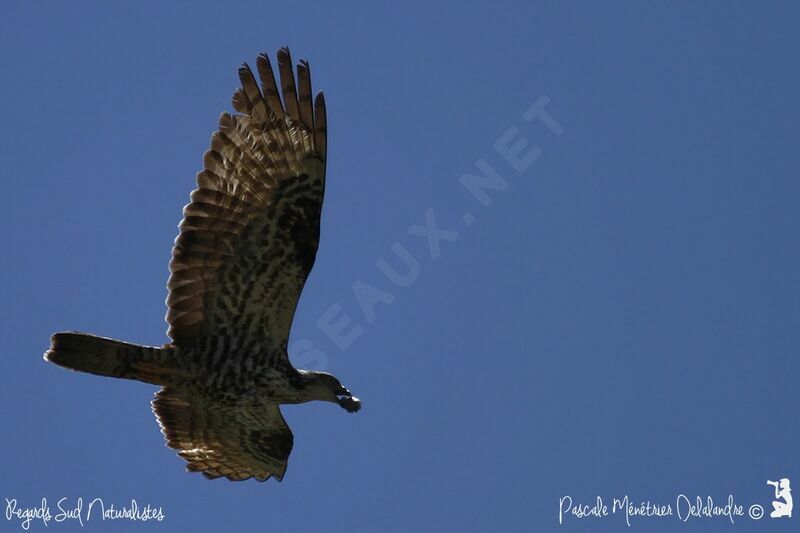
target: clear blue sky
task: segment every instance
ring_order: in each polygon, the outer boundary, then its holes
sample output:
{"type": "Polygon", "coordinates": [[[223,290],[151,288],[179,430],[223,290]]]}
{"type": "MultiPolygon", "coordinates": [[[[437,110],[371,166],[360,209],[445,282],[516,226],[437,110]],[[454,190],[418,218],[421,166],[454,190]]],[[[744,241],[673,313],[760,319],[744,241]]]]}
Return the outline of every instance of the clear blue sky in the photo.
{"type": "MultiPolygon", "coordinates": [[[[559,497],[592,504],[597,496],[670,503],[681,493],[770,507],[769,479],[791,477],[800,491],[800,433],[798,425],[800,290],[798,9],[791,2],[705,4],[516,2],[452,7],[417,4],[218,2],[80,2],[10,2],[0,20],[2,216],[0,400],[4,406],[0,495],[28,506],[65,497],[163,506],[164,523],[88,522],[83,531],[623,531],[624,517],[558,521],[559,497]],[[52,331],[80,330],[158,346],[166,341],[164,317],[168,258],[178,221],[220,112],[230,108],[238,64],[284,45],[311,62],[314,86],[326,92],[330,130],[328,181],[320,252],[293,328],[297,363],[331,370],[365,402],[356,416],[329,404],[285,408],[296,442],[284,483],[233,483],[183,473],[183,462],[165,446],[149,407],[154,387],[67,372],[41,361],[52,331]],[[487,190],[488,207],[459,182],[482,159],[507,183],[504,191],[487,190]],[[362,334],[343,350],[315,323],[332,307],[362,334]],[[420,271],[407,286],[396,286],[375,264],[381,257],[400,270],[394,242],[415,259],[420,271]],[[438,240],[438,258],[411,226],[423,226],[430,208],[440,229],[458,232],[456,240],[438,240]],[[385,292],[366,317],[351,287],[361,281],[385,292]],[[522,114],[543,95],[559,130],[522,114]],[[518,172],[501,153],[523,136],[528,143],[518,172]]],[[[631,531],[787,531],[799,521],[744,518],[733,525],[723,519],[638,519],[631,531]]],[[[48,531],[78,531],[78,523],[50,523],[48,531]]],[[[0,530],[21,530],[1,514],[0,530]]]]}

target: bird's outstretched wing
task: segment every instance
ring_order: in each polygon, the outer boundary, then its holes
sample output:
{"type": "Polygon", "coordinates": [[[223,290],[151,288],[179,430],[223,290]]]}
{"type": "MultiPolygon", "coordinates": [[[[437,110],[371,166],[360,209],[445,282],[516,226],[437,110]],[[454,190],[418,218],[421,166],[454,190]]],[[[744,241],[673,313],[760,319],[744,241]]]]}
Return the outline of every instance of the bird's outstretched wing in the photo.
{"type": "Polygon", "coordinates": [[[209,479],[224,477],[235,482],[253,478],[263,482],[273,476],[280,481],[284,477],[293,443],[293,436],[283,417],[277,404],[271,403],[246,404],[240,402],[229,403],[167,387],[156,393],[152,406],[167,442],[187,463],[187,471],[200,472],[209,479]]]}
{"type": "Polygon", "coordinates": [[[315,260],[319,237],[320,214],[324,190],[326,139],[326,116],[323,94],[319,93],[313,102],[308,64],[302,60],[298,65],[296,85],[288,48],[278,52],[282,102],[267,55],[261,54],[256,61],[260,87],[247,63],[239,69],[242,87],[233,95],[233,106],[240,114],[221,114],[218,131],[213,134],[210,149],[204,156],[204,170],[197,175],[198,188],[191,193],[191,202],[185,208],[172,255],[168,285],[168,334],[179,348],[219,338],[236,343],[237,352],[265,351],[280,354],[286,346],[292,319],[302,288],[315,260]]]}

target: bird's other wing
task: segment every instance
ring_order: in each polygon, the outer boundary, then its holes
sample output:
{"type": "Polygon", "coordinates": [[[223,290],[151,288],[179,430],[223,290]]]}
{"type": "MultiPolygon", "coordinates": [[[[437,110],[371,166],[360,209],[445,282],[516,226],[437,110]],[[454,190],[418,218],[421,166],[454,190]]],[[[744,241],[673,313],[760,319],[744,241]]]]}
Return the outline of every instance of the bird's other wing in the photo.
{"type": "Polygon", "coordinates": [[[282,100],[267,55],[261,54],[256,62],[261,87],[247,64],[240,67],[239,74],[242,86],[233,95],[233,106],[240,114],[221,114],[218,131],[212,135],[210,150],[204,156],[204,169],[197,176],[198,188],[191,193],[191,202],[184,209],[179,233],[172,252],[167,303],[168,334],[177,346],[191,346],[201,342],[235,342],[238,353],[253,353],[266,345],[271,353],[280,353],[286,344],[293,315],[305,281],[314,263],[319,239],[320,216],[324,190],[326,143],[326,118],[324,98],[320,92],[313,102],[308,64],[302,60],[298,65],[296,84],[288,49],[283,48],[277,54],[282,100]]]}
{"type": "Polygon", "coordinates": [[[152,407],[169,447],[176,449],[181,457],[187,461],[187,471],[200,472],[209,479],[224,477],[235,482],[252,478],[262,482],[274,476],[278,481],[282,480],[293,444],[293,436],[281,413],[278,405],[273,403],[248,404],[223,402],[169,387],[159,390],[152,402],[152,407]]]}

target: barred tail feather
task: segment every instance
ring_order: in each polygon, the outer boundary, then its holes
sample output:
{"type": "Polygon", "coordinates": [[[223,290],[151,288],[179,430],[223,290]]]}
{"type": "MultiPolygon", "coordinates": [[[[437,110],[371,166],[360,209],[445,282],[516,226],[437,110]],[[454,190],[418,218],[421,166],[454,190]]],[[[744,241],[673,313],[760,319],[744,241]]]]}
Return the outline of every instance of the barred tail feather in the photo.
{"type": "Polygon", "coordinates": [[[67,369],[111,377],[136,380],[159,385],[166,385],[173,370],[173,350],[169,348],[159,348],[138,345],[88,334],[71,332],[63,332],[52,335],[50,348],[44,355],[45,360],[67,369]]]}

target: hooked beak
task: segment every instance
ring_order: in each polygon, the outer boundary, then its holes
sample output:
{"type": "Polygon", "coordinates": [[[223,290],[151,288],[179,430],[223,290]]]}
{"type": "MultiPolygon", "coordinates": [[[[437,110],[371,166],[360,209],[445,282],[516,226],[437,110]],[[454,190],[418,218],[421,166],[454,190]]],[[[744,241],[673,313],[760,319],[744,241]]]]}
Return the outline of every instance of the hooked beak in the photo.
{"type": "Polygon", "coordinates": [[[361,407],[361,403],[359,399],[353,396],[351,392],[343,386],[337,394],[337,399],[340,406],[349,412],[355,412],[359,411],[361,407]]]}

